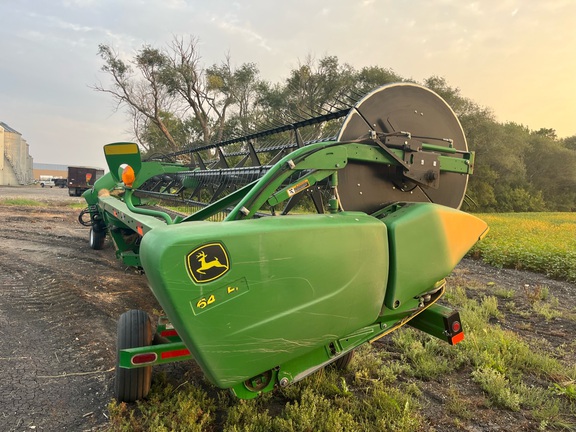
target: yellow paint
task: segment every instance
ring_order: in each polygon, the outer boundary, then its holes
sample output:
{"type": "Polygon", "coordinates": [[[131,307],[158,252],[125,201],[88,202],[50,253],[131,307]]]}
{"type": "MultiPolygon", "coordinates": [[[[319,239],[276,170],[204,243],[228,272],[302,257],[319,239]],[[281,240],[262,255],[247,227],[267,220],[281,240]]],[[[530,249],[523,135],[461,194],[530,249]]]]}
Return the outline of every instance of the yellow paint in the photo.
{"type": "Polygon", "coordinates": [[[108,145],[104,146],[105,155],[115,155],[132,154],[136,154],[139,152],[138,145],[133,143],[127,143],[125,144],[116,144],[108,145]]]}
{"type": "Polygon", "coordinates": [[[451,265],[455,266],[470,249],[474,244],[486,235],[489,229],[487,223],[480,219],[467,213],[448,208],[442,208],[439,212],[440,219],[442,223],[447,244],[447,249],[450,255],[451,265]]]}

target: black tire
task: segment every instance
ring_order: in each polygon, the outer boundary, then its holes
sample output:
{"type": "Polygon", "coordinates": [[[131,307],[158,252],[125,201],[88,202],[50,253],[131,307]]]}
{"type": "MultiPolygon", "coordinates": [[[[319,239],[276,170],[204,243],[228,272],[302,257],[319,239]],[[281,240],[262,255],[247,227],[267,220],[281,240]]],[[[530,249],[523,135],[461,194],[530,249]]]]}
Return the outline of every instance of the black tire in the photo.
{"type": "Polygon", "coordinates": [[[118,402],[133,402],[144,398],[148,395],[151,384],[152,366],[133,369],[119,368],[119,351],[122,349],[139,347],[151,345],[153,337],[151,321],[147,313],[141,310],[131,310],[121,315],[118,323],[117,334],[117,359],[114,396],[118,402]]]}
{"type": "Polygon", "coordinates": [[[106,231],[104,230],[96,229],[92,226],[90,229],[90,234],[89,241],[90,247],[94,250],[100,250],[103,248],[106,237],[106,231]]]}
{"type": "Polygon", "coordinates": [[[42,183],[40,184],[43,189],[45,186],[45,185],[46,184],[42,183]]]}
{"type": "Polygon", "coordinates": [[[354,350],[352,350],[340,357],[332,363],[330,365],[340,370],[345,370],[349,364],[352,359],[354,354],[354,350]]]}

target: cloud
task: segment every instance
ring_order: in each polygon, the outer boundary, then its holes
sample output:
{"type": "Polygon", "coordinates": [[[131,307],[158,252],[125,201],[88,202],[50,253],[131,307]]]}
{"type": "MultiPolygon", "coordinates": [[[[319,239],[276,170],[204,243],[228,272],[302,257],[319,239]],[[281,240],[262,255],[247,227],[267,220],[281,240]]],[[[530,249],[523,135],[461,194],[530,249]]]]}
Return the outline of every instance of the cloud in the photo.
{"type": "Polygon", "coordinates": [[[465,7],[468,13],[469,13],[476,16],[482,16],[484,15],[484,11],[482,10],[481,3],[479,2],[472,2],[468,4],[465,7]]]}
{"type": "Polygon", "coordinates": [[[247,41],[252,44],[255,44],[260,47],[269,52],[273,51],[265,38],[252,29],[250,25],[243,26],[238,24],[237,19],[224,17],[212,16],[211,22],[215,23],[217,27],[232,35],[240,35],[247,41]]]}
{"type": "Polygon", "coordinates": [[[164,6],[170,9],[187,9],[188,7],[188,3],[184,0],[164,0],[163,3],[164,6]]]}
{"type": "Polygon", "coordinates": [[[97,54],[98,44],[105,43],[117,50],[123,59],[128,60],[145,44],[162,48],[175,35],[185,36],[190,34],[199,37],[204,63],[217,63],[223,52],[229,51],[235,62],[255,62],[266,79],[278,82],[308,54],[315,56],[333,55],[357,68],[375,65],[392,69],[401,75],[419,80],[434,75],[444,76],[452,86],[461,88],[463,95],[491,107],[503,119],[527,123],[531,128],[554,127],[561,136],[574,134],[576,57],[576,33],[572,22],[576,12],[576,0],[551,0],[530,3],[529,8],[520,0],[449,0],[398,2],[379,0],[312,2],[304,0],[283,3],[266,0],[194,0],[60,0],[56,2],[0,0],[0,16],[7,17],[0,28],[3,52],[11,59],[0,64],[2,119],[20,130],[31,144],[35,158],[41,162],[89,164],[84,158],[101,158],[101,144],[128,138],[124,130],[131,125],[121,112],[112,115],[115,106],[107,96],[90,90],[88,86],[107,76],[99,71],[103,63],[97,54]]]}
{"type": "Polygon", "coordinates": [[[61,3],[66,7],[68,7],[85,8],[90,7],[98,2],[96,1],[98,0],[65,0],[61,3]]]}
{"type": "Polygon", "coordinates": [[[50,17],[51,19],[54,23],[56,27],[65,30],[71,30],[75,32],[89,32],[94,31],[94,27],[93,27],[82,25],[77,24],[65,21],[55,17],[50,17]]]}

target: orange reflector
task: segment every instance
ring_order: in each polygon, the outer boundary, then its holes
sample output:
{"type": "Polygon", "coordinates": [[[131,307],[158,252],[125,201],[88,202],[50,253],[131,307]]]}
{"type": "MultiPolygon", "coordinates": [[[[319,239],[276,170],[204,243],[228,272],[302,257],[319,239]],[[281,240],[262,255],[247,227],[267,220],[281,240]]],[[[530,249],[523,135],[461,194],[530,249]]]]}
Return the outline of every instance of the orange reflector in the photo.
{"type": "Polygon", "coordinates": [[[461,332],[452,337],[450,341],[451,345],[455,345],[460,342],[464,340],[464,332],[461,332]]]}
{"type": "Polygon", "coordinates": [[[141,225],[137,225],[137,231],[140,236],[143,236],[143,229],[141,225]]]}
{"type": "Polygon", "coordinates": [[[187,349],[181,349],[179,350],[169,351],[161,353],[161,358],[164,359],[172,358],[177,357],[181,357],[190,355],[190,351],[187,349]]]}
{"type": "Polygon", "coordinates": [[[126,187],[132,187],[133,184],[135,180],[135,175],[134,171],[132,167],[128,165],[126,165],[123,170],[122,175],[122,180],[126,187]]]}
{"type": "Polygon", "coordinates": [[[131,361],[133,365],[151,363],[156,361],[157,359],[157,354],[155,353],[144,353],[142,354],[138,354],[132,357],[131,361]]]}

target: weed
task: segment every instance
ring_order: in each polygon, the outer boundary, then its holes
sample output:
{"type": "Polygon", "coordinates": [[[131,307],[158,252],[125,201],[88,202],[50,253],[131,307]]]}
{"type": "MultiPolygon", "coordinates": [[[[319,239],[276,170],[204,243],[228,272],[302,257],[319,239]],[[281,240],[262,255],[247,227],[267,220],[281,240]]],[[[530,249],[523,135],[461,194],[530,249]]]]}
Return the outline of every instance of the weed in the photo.
{"type": "Polygon", "coordinates": [[[456,307],[461,307],[467,304],[469,300],[467,295],[466,290],[462,285],[456,285],[455,287],[451,288],[445,293],[444,299],[452,305],[456,307]]]}
{"type": "Polygon", "coordinates": [[[537,285],[531,288],[529,284],[525,284],[523,288],[525,297],[532,303],[548,299],[549,294],[549,289],[547,286],[537,285]]]}
{"type": "Polygon", "coordinates": [[[541,426],[546,428],[540,430],[563,429],[571,431],[575,430],[574,416],[570,416],[570,412],[574,412],[574,406],[563,404],[549,394],[549,398],[542,400],[541,404],[534,407],[534,409],[531,413],[533,418],[539,422],[541,426]]]}
{"type": "Polygon", "coordinates": [[[560,311],[553,309],[553,306],[549,303],[540,301],[536,302],[532,305],[533,310],[539,315],[543,316],[547,322],[555,318],[562,316],[562,314],[560,311]]]}
{"type": "Polygon", "coordinates": [[[510,289],[498,288],[494,290],[494,295],[497,297],[508,300],[508,299],[512,299],[514,297],[515,293],[514,289],[510,289]]]}
{"type": "Polygon", "coordinates": [[[436,339],[423,334],[412,329],[403,329],[394,333],[393,341],[396,346],[401,352],[404,359],[409,361],[411,366],[409,373],[414,376],[421,379],[428,380],[437,378],[445,374],[451,370],[454,365],[449,363],[447,358],[440,354],[445,353],[447,345],[436,339]]]}
{"type": "Polygon", "coordinates": [[[473,414],[466,400],[458,390],[454,387],[450,386],[447,391],[446,397],[445,407],[448,413],[461,419],[468,420],[473,418],[473,414]]]}
{"type": "Polygon", "coordinates": [[[176,430],[187,431],[203,431],[214,423],[215,419],[216,402],[208,396],[205,391],[194,385],[186,383],[181,384],[177,389],[167,382],[164,375],[160,374],[155,381],[148,401],[141,401],[136,403],[136,410],[131,410],[129,415],[126,415],[127,408],[125,403],[118,404],[114,401],[109,404],[108,408],[111,415],[111,426],[113,431],[122,431],[143,430],[166,431],[176,430]]]}
{"type": "Polygon", "coordinates": [[[554,394],[566,397],[568,400],[576,402],[576,383],[573,381],[562,383],[554,383],[552,390],[554,394]]]}
{"type": "Polygon", "coordinates": [[[246,432],[266,432],[272,430],[272,417],[269,415],[268,410],[260,408],[257,400],[250,400],[246,401],[238,401],[233,405],[227,407],[227,417],[222,431],[231,432],[237,432],[241,431],[246,432]]]}
{"type": "Polygon", "coordinates": [[[490,400],[496,405],[515,411],[519,411],[521,399],[519,394],[513,392],[510,388],[509,382],[501,372],[491,368],[481,368],[472,372],[472,376],[474,381],[479,384],[482,389],[487,393],[490,400]]]}
{"type": "Polygon", "coordinates": [[[481,308],[482,306],[482,312],[486,317],[490,318],[494,318],[501,319],[503,316],[498,307],[498,301],[496,297],[492,296],[487,296],[482,299],[481,308]]]}
{"type": "Polygon", "coordinates": [[[308,388],[303,391],[300,401],[295,401],[286,405],[282,415],[273,419],[271,430],[280,431],[324,431],[328,432],[337,431],[356,431],[359,429],[358,424],[350,413],[346,412],[335,404],[322,395],[315,392],[312,389],[308,388]]]}

